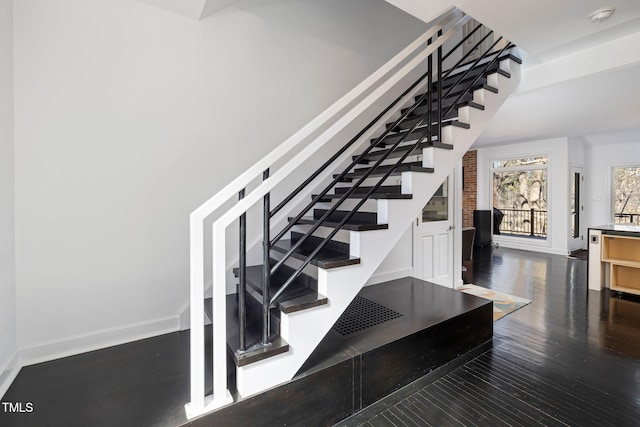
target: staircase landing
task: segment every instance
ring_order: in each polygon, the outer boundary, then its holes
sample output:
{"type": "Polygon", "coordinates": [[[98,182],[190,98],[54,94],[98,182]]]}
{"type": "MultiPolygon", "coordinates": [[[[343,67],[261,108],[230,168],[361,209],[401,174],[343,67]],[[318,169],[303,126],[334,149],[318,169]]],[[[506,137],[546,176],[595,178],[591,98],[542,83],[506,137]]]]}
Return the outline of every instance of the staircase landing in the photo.
{"type": "Polygon", "coordinates": [[[269,425],[332,425],[366,407],[419,378],[441,367],[441,376],[449,371],[445,365],[452,363],[458,364],[490,346],[493,330],[493,311],[491,302],[414,278],[409,277],[363,288],[356,298],[361,305],[352,310],[354,316],[349,320],[349,308],[341,318],[345,335],[340,334],[335,326],[326,336],[292,381],[192,421],[189,426],[228,425],[240,426],[269,425]]]}

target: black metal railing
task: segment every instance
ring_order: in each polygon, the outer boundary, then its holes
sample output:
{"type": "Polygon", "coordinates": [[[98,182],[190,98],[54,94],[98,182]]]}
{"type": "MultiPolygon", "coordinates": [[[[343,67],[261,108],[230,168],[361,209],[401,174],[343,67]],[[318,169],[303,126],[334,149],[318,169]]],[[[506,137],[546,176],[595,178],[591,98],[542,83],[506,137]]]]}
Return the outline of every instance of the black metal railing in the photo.
{"type": "Polygon", "coordinates": [[[636,212],[637,213],[615,213],[614,217],[615,221],[615,223],[640,225],[640,213],[636,212]]]}
{"type": "Polygon", "coordinates": [[[546,210],[526,209],[506,209],[500,208],[499,210],[503,215],[499,229],[501,234],[508,234],[531,237],[546,237],[548,220],[546,210]]]}
{"type": "MultiPolygon", "coordinates": [[[[441,144],[443,120],[458,107],[458,103],[469,93],[512,45],[508,42],[500,51],[494,48],[503,40],[499,37],[477,60],[467,63],[467,68],[461,73],[458,69],[475,49],[493,33],[489,31],[467,54],[463,54],[456,64],[445,71],[442,66],[443,62],[462,46],[483,25],[479,25],[443,56],[442,43],[426,58],[427,71],[363,129],[277,205],[271,211],[269,195],[265,195],[263,209],[263,239],[262,334],[261,345],[268,345],[271,334],[269,313],[281,296],[340,230],[378,190],[387,178],[397,170],[409,157],[417,154],[416,150],[425,142],[434,145],[441,144]],[[272,217],[286,206],[333,164],[386,114],[404,101],[407,95],[420,85],[425,85],[426,91],[418,96],[412,106],[402,111],[401,115],[376,138],[321,190],[302,210],[271,238],[270,234],[272,217]],[[340,197],[298,238],[278,260],[271,260],[271,250],[292,228],[334,189],[358,165],[372,152],[377,155],[375,163],[367,168],[346,191],[340,193],[340,197]],[[295,270],[282,283],[278,283],[278,290],[270,296],[270,281],[273,276],[320,227],[327,227],[327,222],[335,213],[366,181],[375,176],[378,180],[363,194],[358,193],[358,201],[326,235],[318,245],[303,259],[296,263],[295,270]],[[387,148],[374,151],[385,138],[395,133],[403,135],[387,148]],[[396,157],[393,153],[400,154],[400,146],[403,151],[398,160],[390,164],[384,164],[387,169],[382,173],[381,167],[386,161],[396,157]],[[402,145],[416,130],[419,136],[412,144],[402,145]],[[413,114],[416,109],[425,104],[429,106],[422,114],[413,114]],[[399,126],[409,118],[413,123],[407,130],[399,126]],[[465,80],[471,71],[478,72],[475,78],[465,80]],[[443,113],[444,100],[452,103],[443,113]],[[448,88],[444,90],[445,80],[448,88]]],[[[442,29],[428,41],[429,45],[436,44],[443,34],[442,29]]],[[[241,242],[241,270],[246,267],[244,246],[241,242]]],[[[247,347],[241,335],[240,351],[244,351],[247,347]]],[[[268,169],[262,177],[266,180],[269,176],[268,169]]],[[[241,325],[246,324],[241,320],[246,313],[240,313],[241,325]]],[[[239,290],[245,289],[245,284],[241,283],[239,290]]],[[[245,273],[241,272],[240,277],[242,283],[245,273]]],[[[240,228],[242,234],[244,225],[241,221],[240,228]]]]}

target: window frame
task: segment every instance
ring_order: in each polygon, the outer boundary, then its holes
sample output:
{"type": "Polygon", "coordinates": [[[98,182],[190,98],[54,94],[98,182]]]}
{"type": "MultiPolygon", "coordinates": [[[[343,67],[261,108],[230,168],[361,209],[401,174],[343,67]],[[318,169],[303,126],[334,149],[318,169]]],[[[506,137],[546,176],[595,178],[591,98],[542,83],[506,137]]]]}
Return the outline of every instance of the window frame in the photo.
{"type": "Polygon", "coordinates": [[[625,168],[635,168],[640,170],[640,163],[631,163],[633,164],[612,165],[610,169],[610,177],[611,181],[610,190],[610,202],[609,206],[610,212],[610,219],[612,224],[628,224],[633,225],[633,223],[616,223],[616,210],[615,206],[616,200],[616,192],[615,173],[616,169],[625,168]]]}

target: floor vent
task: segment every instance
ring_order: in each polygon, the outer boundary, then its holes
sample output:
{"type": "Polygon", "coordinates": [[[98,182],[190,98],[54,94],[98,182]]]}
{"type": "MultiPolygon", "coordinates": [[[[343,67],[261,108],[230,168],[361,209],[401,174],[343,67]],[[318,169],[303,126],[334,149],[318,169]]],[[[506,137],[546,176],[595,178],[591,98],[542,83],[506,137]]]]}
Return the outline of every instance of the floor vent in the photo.
{"type": "Polygon", "coordinates": [[[371,327],[404,316],[395,311],[361,296],[356,297],[341,316],[333,327],[334,331],[343,336],[349,336],[371,327]]]}

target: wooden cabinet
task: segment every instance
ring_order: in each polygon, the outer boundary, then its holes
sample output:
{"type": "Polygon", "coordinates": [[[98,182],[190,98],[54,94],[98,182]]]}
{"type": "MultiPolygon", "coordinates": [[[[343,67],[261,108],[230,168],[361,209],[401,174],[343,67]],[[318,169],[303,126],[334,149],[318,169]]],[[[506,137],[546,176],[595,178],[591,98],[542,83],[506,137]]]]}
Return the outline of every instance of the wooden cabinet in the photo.
{"type": "Polygon", "coordinates": [[[602,234],[601,257],[601,262],[609,264],[609,289],[640,295],[640,237],[617,235],[602,234]]]}

